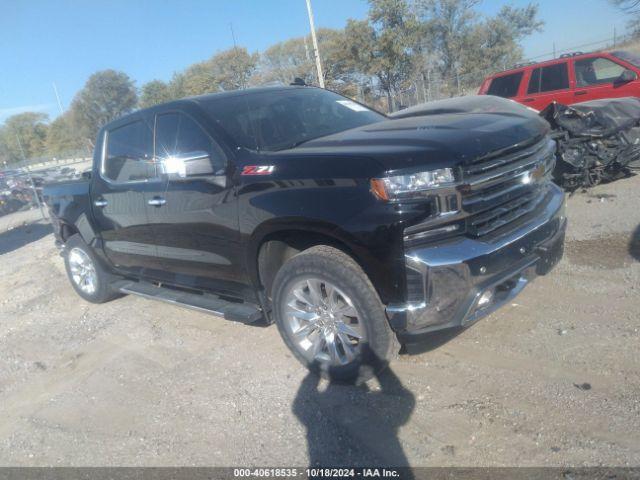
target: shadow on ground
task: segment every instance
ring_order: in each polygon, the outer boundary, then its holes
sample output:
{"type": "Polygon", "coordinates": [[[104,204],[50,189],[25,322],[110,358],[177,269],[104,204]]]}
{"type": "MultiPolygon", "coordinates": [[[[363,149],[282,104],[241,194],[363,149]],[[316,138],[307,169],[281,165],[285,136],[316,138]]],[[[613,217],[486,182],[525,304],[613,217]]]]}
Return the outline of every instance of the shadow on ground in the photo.
{"type": "Polygon", "coordinates": [[[34,224],[23,225],[4,232],[0,233],[0,255],[2,255],[18,249],[30,243],[38,240],[51,233],[52,232],[52,228],[50,224],[38,223],[32,223],[34,224]]]}
{"type": "Polygon", "coordinates": [[[398,437],[398,429],[408,421],[415,406],[415,396],[403,386],[399,379],[389,367],[376,376],[380,389],[365,385],[357,386],[329,383],[324,390],[320,387],[326,383],[313,373],[309,373],[302,382],[292,407],[294,413],[307,430],[307,444],[310,466],[336,467],[345,466],[409,466],[406,455],[398,437]]]}
{"type": "Polygon", "coordinates": [[[631,238],[629,242],[629,253],[635,260],[640,261],[640,224],[632,234],[631,238]]]}

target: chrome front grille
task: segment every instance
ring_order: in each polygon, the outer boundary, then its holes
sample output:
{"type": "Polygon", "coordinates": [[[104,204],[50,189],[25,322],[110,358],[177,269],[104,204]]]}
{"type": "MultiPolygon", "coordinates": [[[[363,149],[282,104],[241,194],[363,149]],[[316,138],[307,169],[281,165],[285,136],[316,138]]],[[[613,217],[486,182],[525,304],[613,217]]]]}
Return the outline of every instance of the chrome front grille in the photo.
{"type": "Polygon", "coordinates": [[[498,152],[462,167],[462,176],[461,197],[462,209],[466,214],[466,231],[469,236],[480,237],[506,229],[519,219],[533,213],[546,196],[548,183],[555,164],[555,143],[546,136],[543,140],[531,146],[514,151],[498,152]]]}

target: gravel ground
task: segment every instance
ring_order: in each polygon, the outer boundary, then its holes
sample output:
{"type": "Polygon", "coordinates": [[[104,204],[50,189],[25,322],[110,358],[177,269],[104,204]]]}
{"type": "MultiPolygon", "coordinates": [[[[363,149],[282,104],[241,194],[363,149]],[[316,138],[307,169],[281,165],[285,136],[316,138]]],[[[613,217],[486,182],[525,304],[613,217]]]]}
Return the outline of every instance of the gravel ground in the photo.
{"type": "Polygon", "coordinates": [[[48,226],[35,223],[0,234],[0,465],[131,466],[207,465],[216,466],[339,464],[377,464],[423,466],[527,466],[640,465],[640,233],[640,180],[639,176],[573,195],[568,202],[569,229],[566,257],[550,275],[537,279],[511,304],[467,330],[433,336],[392,363],[391,370],[365,387],[331,386],[306,374],[286,350],[275,329],[230,323],[218,318],[130,296],[102,305],[87,304],[75,295],[66,278],[48,226]]]}

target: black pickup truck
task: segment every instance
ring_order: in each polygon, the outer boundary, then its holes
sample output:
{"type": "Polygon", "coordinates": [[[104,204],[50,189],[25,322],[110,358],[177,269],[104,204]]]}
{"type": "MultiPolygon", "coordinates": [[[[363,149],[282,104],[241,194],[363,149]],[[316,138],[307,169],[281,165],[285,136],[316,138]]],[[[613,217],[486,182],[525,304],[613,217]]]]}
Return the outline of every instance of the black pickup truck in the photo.
{"type": "Polygon", "coordinates": [[[534,276],[547,273],[562,255],[566,223],[563,192],[549,180],[555,160],[548,124],[535,113],[507,100],[484,96],[433,103],[427,109],[405,111],[391,118],[330,91],[304,86],[253,89],[189,98],[138,111],[106,125],[98,134],[90,179],[48,186],[43,190],[72,285],[79,295],[90,302],[102,303],[122,294],[134,294],[207,311],[238,322],[275,322],[289,349],[306,365],[337,379],[354,379],[371,357],[386,359],[398,346],[397,340],[410,341],[415,335],[456,326],[467,326],[512,299],[534,276]]]}

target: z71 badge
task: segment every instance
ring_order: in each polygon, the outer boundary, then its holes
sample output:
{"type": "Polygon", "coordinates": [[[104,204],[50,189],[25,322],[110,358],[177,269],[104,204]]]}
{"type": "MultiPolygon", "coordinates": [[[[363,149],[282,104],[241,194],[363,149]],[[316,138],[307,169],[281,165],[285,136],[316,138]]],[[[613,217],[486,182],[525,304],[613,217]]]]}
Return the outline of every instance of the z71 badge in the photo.
{"type": "Polygon", "coordinates": [[[250,165],[244,167],[240,175],[269,175],[273,173],[275,166],[271,165],[250,165]]]}

